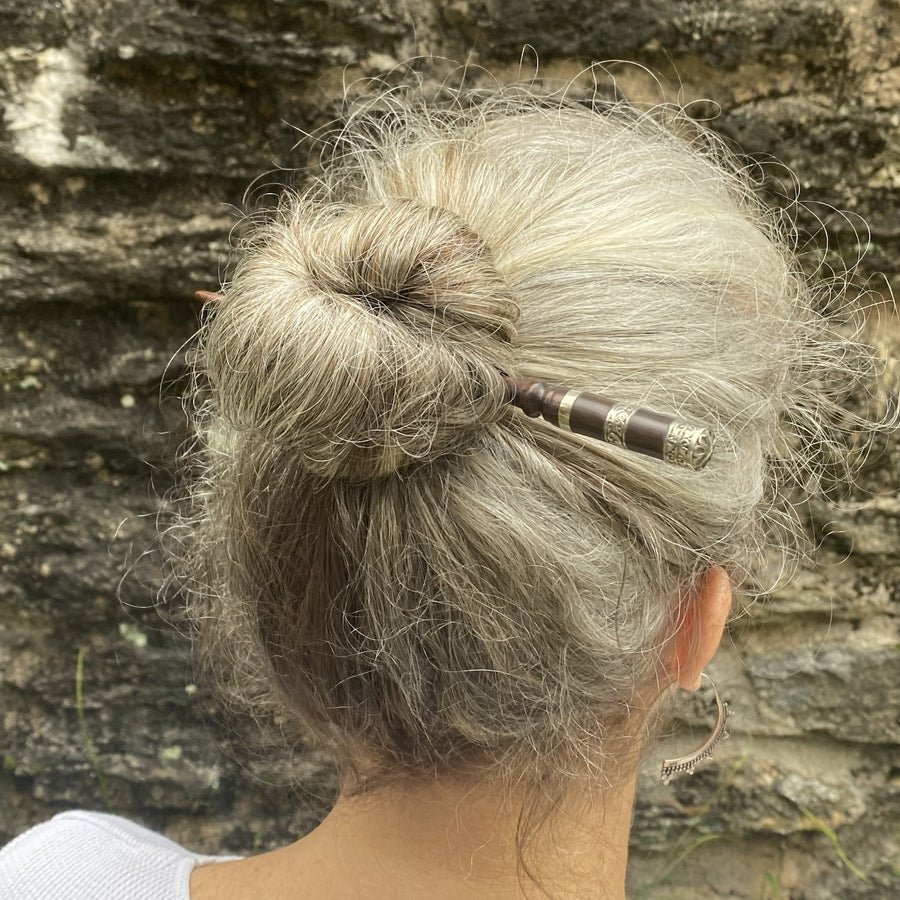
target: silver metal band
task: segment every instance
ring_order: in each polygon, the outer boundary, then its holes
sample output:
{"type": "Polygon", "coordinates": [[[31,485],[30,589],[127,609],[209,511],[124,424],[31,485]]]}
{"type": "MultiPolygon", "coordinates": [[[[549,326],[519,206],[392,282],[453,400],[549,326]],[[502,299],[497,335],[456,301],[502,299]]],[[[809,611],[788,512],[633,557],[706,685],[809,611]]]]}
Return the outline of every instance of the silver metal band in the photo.
{"type": "Polygon", "coordinates": [[[625,448],[625,432],[629,420],[637,408],[623,404],[616,404],[609,410],[604,426],[604,441],[625,448]]]}
{"type": "Polygon", "coordinates": [[[571,409],[580,392],[574,390],[570,390],[565,394],[560,403],[557,415],[558,426],[563,429],[571,432],[570,419],[571,409]]]}
{"type": "Polygon", "coordinates": [[[703,468],[709,460],[713,452],[714,440],[712,431],[708,428],[691,425],[676,421],[671,424],[666,435],[663,447],[663,459],[669,463],[696,470],[703,468]]]}

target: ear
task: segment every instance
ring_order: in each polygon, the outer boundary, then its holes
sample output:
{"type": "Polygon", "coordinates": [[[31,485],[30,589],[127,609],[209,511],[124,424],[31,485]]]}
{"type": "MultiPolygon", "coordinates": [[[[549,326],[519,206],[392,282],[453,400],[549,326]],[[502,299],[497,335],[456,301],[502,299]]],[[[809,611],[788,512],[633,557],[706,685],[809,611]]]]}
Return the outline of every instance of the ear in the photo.
{"type": "Polygon", "coordinates": [[[730,578],[722,567],[712,567],[703,576],[692,594],[688,599],[685,613],[674,636],[672,648],[668,657],[666,667],[673,679],[684,689],[693,691],[700,688],[701,674],[714,655],[720,644],[731,605],[732,597],[730,578]]]}

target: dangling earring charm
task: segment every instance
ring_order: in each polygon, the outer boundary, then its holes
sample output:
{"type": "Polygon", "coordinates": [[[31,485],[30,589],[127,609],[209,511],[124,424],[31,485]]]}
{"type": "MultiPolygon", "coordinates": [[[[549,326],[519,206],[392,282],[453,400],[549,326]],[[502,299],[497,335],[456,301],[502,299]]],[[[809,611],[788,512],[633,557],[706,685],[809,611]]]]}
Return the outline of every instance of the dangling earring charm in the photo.
{"type": "Polygon", "coordinates": [[[711,734],[704,744],[690,754],[677,758],[664,760],[662,764],[661,777],[662,783],[668,785],[673,775],[683,772],[693,774],[695,766],[701,761],[710,757],[713,751],[720,741],[729,738],[726,728],[728,716],[728,706],[721,699],[712,680],[703,672],[701,676],[708,681],[713,690],[717,708],[717,721],[711,734]]]}

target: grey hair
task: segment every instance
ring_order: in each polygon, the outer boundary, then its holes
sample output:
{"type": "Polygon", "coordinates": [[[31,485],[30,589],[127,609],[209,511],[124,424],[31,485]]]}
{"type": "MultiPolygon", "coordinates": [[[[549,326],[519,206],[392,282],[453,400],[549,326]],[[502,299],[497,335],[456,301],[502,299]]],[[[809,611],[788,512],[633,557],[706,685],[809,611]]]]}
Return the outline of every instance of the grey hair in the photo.
{"type": "Polygon", "coordinates": [[[796,501],[819,489],[823,474],[851,458],[846,431],[862,424],[841,408],[850,394],[870,387],[877,361],[857,335],[836,332],[832,313],[847,321],[847,298],[821,303],[825,290],[800,274],[787,229],[756,200],[749,174],[711,137],[671,108],[640,112],[620,102],[586,107],[515,88],[439,105],[397,92],[349,117],[311,185],[286,194],[240,245],[231,278],[200,329],[196,355],[196,440],[186,457],[192,476],[179,568],[204,660],[230,701],[259,713],[275,713],[286,736],[326,749],[345,771],[375,782],[453,772],[488,771],[539,781],[549,773],[601,772],[632,717],[639,689],[661,679],[663,656],[697,577],[721,564],[748,597],[765,590],[803,549],[796,501]],[[599,393],[711,426],[717,437],[715,457],[703,472],[687,471],[554,428],[509,406],[501,373],[599,393]]]}

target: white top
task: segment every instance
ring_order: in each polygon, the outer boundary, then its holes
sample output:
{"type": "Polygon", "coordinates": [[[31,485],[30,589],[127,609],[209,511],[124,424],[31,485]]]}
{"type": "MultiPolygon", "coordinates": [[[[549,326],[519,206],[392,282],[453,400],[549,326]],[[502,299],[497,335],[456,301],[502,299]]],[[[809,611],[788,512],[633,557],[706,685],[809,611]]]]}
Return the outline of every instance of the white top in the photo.
{"type": "Polygon", "coordinates": [[[5,900],[190,900],[189,882],[192,869],[200,863],[236,858],[205,856],[191,852],[165,837],[118,816],[95,812],[73,811],[64,813],[27,831],[0,850],[0,899],[5,900]]]}

